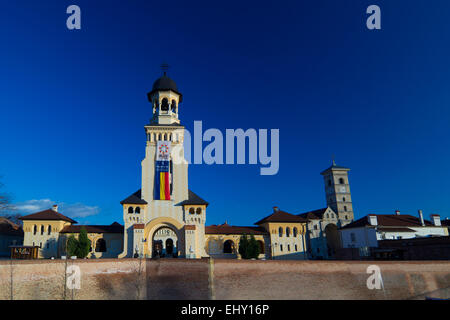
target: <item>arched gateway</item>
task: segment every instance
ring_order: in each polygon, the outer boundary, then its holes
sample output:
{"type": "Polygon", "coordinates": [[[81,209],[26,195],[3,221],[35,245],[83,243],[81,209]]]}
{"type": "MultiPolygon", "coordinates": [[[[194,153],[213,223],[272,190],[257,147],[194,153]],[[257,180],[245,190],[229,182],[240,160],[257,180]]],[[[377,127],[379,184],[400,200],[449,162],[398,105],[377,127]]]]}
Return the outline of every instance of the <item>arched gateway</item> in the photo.
{"type": "Polygon", "coordinates": [[[182,95],[178,90],[176,83],[165,74],[154,82],[152,90],[148,94],[152,116],[149,124],[145,126],[147,139],[145,157],[142,163],[142,188],[122,201],[125,226],[124,239],[124,251],[119,257],[143,256],[150,258],[155,256],[166,257],[176,257],[199,258],[207,256],[205,249],[205,227],[207,202],[188,189],[188,163],[184,158],[184,127],[180,123],[179,114],[182,95]]]}

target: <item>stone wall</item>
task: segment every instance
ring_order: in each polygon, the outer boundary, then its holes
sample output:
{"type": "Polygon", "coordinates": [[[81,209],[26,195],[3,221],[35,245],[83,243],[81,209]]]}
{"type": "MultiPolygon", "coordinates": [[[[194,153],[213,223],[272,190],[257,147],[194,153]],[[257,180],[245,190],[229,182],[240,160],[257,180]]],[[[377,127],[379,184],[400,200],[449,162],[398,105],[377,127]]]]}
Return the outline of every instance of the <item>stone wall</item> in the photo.
{"type": "Polygon", "coordinates": [[[427,296],[438,298],[450,298],[450,262],[438,261],[405,262],[335,261],[283,261],[201,260],[167,259],[153,260],[126,259],[100,259],[96,260],[67,260],[68,265],[74,264],[80,267],[81,275],[81,290],[70,290],[64,285],[66,280],[65,273],[66,264],[64,260],[55,260],[13,261],[12,267],[9,260],[0,260],[0,299],[11,299],[11,273],[12,275],[13,299],[183,299],[381,299],[423,299],[427,296]],[[366,283],[369,276],[366,272],[368,266],[374,264],[380,267],[385,290],[368,290],[366,283]]]}

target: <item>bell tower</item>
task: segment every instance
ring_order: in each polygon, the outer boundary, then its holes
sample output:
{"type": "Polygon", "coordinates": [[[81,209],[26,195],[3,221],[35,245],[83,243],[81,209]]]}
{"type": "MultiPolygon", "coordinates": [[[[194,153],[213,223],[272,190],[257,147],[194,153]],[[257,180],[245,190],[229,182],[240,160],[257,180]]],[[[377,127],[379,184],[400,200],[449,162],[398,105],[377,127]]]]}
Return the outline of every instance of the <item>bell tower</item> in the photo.
{"type": "Polygon", "coordinates": [[[175,81],[168,77],[165,70],[163,75],[154,82],[152,89],[147,95],[149,101],[152,109],[152,117],[149,124],[145,126],[147,138],[146,150],[146,154],[145,158],[142,162],[142,198],[149,203],[164,201],[180,202],[188,199],[188,164],[184,157],[184,150],[183,146],[184,138],[184,126],[180,125],[179,112],[179,105],[182,101],[183,96],[178,90],[175,81]],[[154,188],[158,188],[157,177],[155,176],[158,142],[164,142],[164,145],[170,149],[170,160],[169,169],[165,170],[169,172],[165,186],[169,185],[165,200],[154,196],[160,192],[154,188]]]}
{"type": "Polygon", "coordinates": [[[348,176],[349,168],[336,165],[335,161],[333,159],[332,166],[321,173],[324,178],[326,198],[327,205],[337,213],[341,227],[353,221],[354,217],[349,181],[348,176]]]}

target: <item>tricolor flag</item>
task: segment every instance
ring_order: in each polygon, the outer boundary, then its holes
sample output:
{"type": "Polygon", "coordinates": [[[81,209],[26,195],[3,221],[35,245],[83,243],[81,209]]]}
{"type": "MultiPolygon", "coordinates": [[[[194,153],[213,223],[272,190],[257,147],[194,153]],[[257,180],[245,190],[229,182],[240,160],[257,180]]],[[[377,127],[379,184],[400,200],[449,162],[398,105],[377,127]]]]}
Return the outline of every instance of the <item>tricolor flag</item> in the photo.
{"type": "Polygon", "coordinates": [[[170,157],[171,141],[157,141],[156,159],[155,184],[154,200],[170,200],[170,192],[171,194],[170,185],[170,157]]]}

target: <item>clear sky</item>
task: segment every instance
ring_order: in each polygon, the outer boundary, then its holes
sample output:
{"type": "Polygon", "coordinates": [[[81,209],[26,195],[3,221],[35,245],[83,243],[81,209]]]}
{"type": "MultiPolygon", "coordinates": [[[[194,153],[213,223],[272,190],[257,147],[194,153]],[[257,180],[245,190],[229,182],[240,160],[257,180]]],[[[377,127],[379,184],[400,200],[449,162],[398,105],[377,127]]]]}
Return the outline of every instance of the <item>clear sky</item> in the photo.
{"type": "Polygon", "coordinates": [[[146,95],[160,74],[160,63],[170,63],[169,76],[175,80],[185,99],[180,108],[181,122],[191,131],[195,120],[202,120],[204,129],[280,128],[280,170],[276,176],[259,176],[259,165],[221,166],[195,165],[189,166],[189,187],[208,201],[207,224],[229,223],[236,225],[250,225],[270,213],[275,205],[288,212],[299,213],[325,207],[325,196],[321,171],[330,166],[333,153],[337,164],[351,168],[350,182],[356,219],[369,213],[393,213],[395,209],[414,215],[422,208],[427,218],[433,212],[450,217],[450,71],[449,1],[314,0],[302,1],[213,1],[23,0],[3,2],[0,7],[0,170],[6,190],[14,196],[14,201],[24,213],[56,203],[62,204],[61,212],[72,216],[81,223],[100,224],[123,223],[120,201],[140,188],[145,142],[144,126],[152,115],[146,95]],[[370,31],[366,28],[366,8],[373,3],[379,5],[382,13],[382,30],[370,31]],[[66,7],[78,4],[82,12],[82,30],[70,32],[66,27],[66,7]]]}

